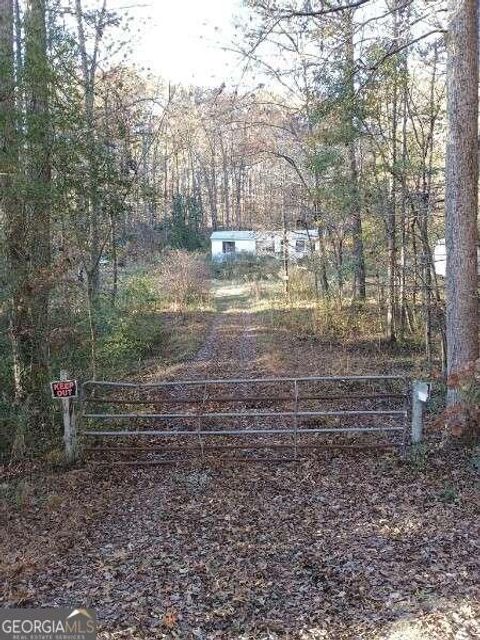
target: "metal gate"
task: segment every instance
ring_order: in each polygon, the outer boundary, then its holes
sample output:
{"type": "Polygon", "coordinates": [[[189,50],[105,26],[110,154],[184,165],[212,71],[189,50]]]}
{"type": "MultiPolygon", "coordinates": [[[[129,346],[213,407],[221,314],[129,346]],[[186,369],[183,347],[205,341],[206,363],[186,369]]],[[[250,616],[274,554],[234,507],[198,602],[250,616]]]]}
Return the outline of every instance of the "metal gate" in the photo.
{"type": "Polygon", "coordinates": [[[404,376],[374,376],[260,378],[254,379],[187,380],[152,383],[87,381],[82,386],[82,442],[87,459],[95,462],[121,464],[160,464],[214,456],[214,460],[263,461],[292,461],[304,456],[306,452],[325,447],[352,448],[399,448],[403,453],[407,444],[410,404],[410,383],[404,376]],[[232,451],[242,452],[232,459],[232,451]]]}

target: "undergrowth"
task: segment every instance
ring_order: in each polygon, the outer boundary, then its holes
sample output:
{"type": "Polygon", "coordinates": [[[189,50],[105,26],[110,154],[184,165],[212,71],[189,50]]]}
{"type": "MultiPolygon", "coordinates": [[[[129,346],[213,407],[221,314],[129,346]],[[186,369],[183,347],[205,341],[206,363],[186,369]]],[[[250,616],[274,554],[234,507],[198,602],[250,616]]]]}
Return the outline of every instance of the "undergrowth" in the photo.
{"type": "MultiPolygon", "coordinates": [[[[359,301],[337,295],[322,295],[316,286],[312,272],[301,264],[290,267],[288,282],[288,288],[280,278],[270,281],[256,280],[251,283],[251,290],[253,310],[264,315],[266,321],[273,330],[287,331],[298,340],[343,343],[376,343],[384,349],[389,349],[386,340],[385,311],[375,298],[359,301]]],[[[423,338],[420,327],[418,332],[411,332],[397,339],[390,350],[401,356],[403,351],[407,358],[412,354],[421,353],[423,338]]]]}
{"type": "Polygon", "coordinates": [[[233,280],[246,282],[267,281],[273,282],[279,278],[281,267],[281,263],[277,258],[269,256],[256,256],[249,254],[232,254],[232,256],[220,261],[212,261],[212,271],[213,277],[219,280],[233,280]]]}
{"type": "Polygon", "coordinates": [[[296,287],[291,277],[289,292],[285,293],[283,284],[266,285],[257,282],[252,287],[255,311],[263,313],[267,322],[273,330],[286,330],[297,338],[308,340],[341,341],[356,339],[366,339],[377,338],[383,334],[382,317],[375,305],[367,303],[360,304],[343,302],[337,299],[317,297],[310,288],[296,287]]]}
{"type": "MultiPolygon", "coordinates": [[[[209,291],[209,273],[202,258],[196,254],[177,251],[160,257],[157,264],[129,270],[122,274],[114,304],[107,274],[105,278],[105,289],[100,295],[94,318],[96,333],[96,370],[98,379],[123,379],[136,376],[151,366],[158,368],[188,359],[196,352],[203,340],[210,320],[212,308],[209,291]],[[181,286],[173,287],[175,273],[177,285],[181,280],[181,286]]],[[[62,294],[52,301],[50,320],[51,328],[49,339],[50,379],[57,379],[61,369],[67,370],[70,376],[82,381],[92,377],[92,345],[87,301],[84,289],[76,282],[67,282],[62,294]]],[[[5,315],[0,316],[0,350],[7,355],[0,360],[0,461],[9,459],[20,418],[13,406],[13,377],[5,315]]],[[[54,452],[61,448],[61,413],[59,404],[51,402],[53,433],[44,451],[54,452]]]]}

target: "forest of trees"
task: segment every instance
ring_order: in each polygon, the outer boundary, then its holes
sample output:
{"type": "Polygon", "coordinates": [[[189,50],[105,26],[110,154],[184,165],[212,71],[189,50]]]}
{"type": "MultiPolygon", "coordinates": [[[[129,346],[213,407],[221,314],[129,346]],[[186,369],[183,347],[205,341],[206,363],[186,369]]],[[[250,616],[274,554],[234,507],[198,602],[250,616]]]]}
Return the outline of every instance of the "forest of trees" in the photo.
{"type": "MultiPolygon", "coordinates": [[[[114,13],[106,0],[0,0],[0,113],[2,140],[0,151],[0,315],[1,331],[0,410],[17,425],[15,445],[21,451],[30,434],[47,432],[51,421],[47,389],[59,344],[75,340],[71,319],[83,312],[93,351],[104,307],[115,304],[121,266],[156,255],[168,248],[206,251],[209,232],[216,229],[272,229],[301,224],[320,230],[320,255],[313,265],[319,297],[337,297],[356,305],[372,299],[385,306],[386,340],[393,343],[421,334],[427,364],[438,356],[452,375],[478,358],[477,277],[476,270],[478,166],[478,9],[475,0],[376,0],[323,2],[248,0],[250,21],[240,27],[233,47],[244,62],[246,82],[241,86],[202,87],[173,85],[144,71],[130,61],[128,12],[114,13]],[[448,254],[446,289],[435,273],[432,255],[434,244],[445,236],[448,254]],[[107,259],[114,274],[106,286],[100,265],[107,259]]],[[[96,374],[94,352],[89,373],[96,374]]]]}

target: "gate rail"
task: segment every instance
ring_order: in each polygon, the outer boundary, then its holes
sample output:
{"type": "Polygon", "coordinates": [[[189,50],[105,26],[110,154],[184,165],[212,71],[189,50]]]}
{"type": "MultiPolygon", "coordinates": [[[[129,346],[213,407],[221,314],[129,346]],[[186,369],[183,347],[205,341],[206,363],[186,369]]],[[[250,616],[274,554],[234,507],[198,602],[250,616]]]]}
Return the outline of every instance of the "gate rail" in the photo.
{"type": "MultiPolygon", "coordinates": [[[[202,451],[217,449],[291,449],[295,461],[298,457],[298,450],[323,446],[350,448],[375,448],[398,447],[404,454],[408,441],[410,408],[412,399],[411,384],[407,377],[394,375],[368,375],[364,376],[331,376],[186,380],[151,383],[88,381],[83,384],[81,396],[82,410],[82,435],[85,440],[147,438],[155,441],[196,437],[199,445],[194,449],[202,451]],[[221,437],[247,439],[251,436],[277,437],[273,442],[258,442],[259,438],[247,444],[217,444],[221,437]],[[319,437],[320,433],[328,437],[343,436],[350,442],[304,442],[309,435],[319,437]],[[367,443],[351,443],[352,437],[369,435],[390,437],[385,443],[375,439],[367,443]],[[114,410],[119,405],[145,407],[146,411],[114,410]],[[327,409],[317,405],[326,402],[343,406],[327,409]],[[98,428],[99,423],[114,424],[120,428],[98,428]],[[235,405],[224,410],[215,410],[212,405],[235,405]],[[277,441],[281,435],[293,440],[287,444],[277,441]],[[343,390],[324,391],[332,385],[346,388],[343,390]],[[217,441],[214,445],[206,444],[211,436],[217,441]],[[243,409],[235,409],[238,403],[245,405],[243,409]],[[97,408],[102,405],[108,407],[103,412],[97,408]],[[357,391],[363,387],[367,387],[362,394],[357,391]],[[283,407],[271,409],[271,404],[283,407]],[[228,424],[218,425],[219,419],[228,424]],[[261,418],[262,426],[256,423],[261,418]]],[[[139,446],[126,449],[114,448],[87,447],[88,452],[155,451],[190,451],[195,448],[186,445],[171,447],[165,441],[150,447],[139,446]]],[[[167,462],[163,460],[149,458],[131,464],[167,462]]]]}

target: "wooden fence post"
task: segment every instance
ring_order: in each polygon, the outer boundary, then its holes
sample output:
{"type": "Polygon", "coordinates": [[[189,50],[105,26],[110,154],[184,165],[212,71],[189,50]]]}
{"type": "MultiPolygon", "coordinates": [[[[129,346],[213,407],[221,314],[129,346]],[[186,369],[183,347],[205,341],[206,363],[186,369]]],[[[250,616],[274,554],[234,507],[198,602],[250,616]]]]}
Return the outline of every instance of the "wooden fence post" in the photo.
{"type": "Polygon", "coordinates": [[[429,397],[430,388],[428,383],[417,381],[413,381],[412,415],[411,438],[412,444],[418,444],[422,442],[423,438],[424,410],[425,404],[429,397]]]}
{"type": "MultiPolygon", "coordinates": [[[[67,464],[74,464],[77,459],[77,441],[76,422],[73,399],[69,397],[61,399],[63,412],[64,436],[65,455],[67,464]]],[[[66,370],[60,370],[60,380],[69,380],[69,375],[66,370]]]]}

